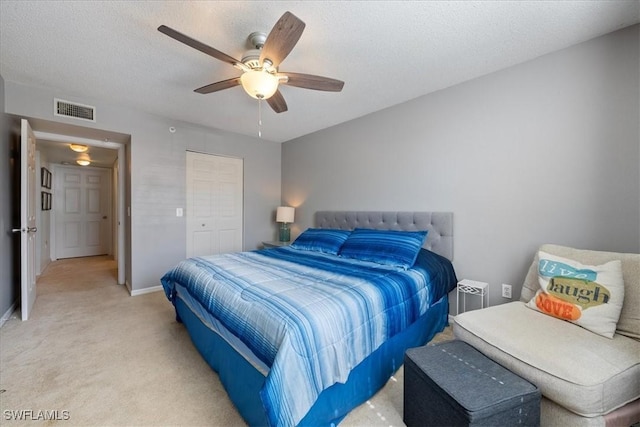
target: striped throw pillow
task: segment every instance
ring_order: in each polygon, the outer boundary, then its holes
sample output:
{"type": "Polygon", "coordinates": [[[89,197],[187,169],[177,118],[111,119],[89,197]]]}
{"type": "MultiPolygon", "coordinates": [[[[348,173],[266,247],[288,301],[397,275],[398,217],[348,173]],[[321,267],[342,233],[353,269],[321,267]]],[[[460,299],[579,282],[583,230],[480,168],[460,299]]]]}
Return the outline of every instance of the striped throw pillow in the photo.
{"type": "Polygon", "coordinates": [[[351,233],[351,230],[327,229],[319,229],[309,228],[297,237],[290,247],[302,250],[314,251],[337,255],[342,245],[351,233]]]}
{"type": "Polygon", "coordinates": [[[406,269],[412,267],[427,235],[427,231],[404,231],[382,230],[356,228],[350,235],[342,246],[339,255],[350,258],[374,262],[381,264],[394,266],[406,269]]]}

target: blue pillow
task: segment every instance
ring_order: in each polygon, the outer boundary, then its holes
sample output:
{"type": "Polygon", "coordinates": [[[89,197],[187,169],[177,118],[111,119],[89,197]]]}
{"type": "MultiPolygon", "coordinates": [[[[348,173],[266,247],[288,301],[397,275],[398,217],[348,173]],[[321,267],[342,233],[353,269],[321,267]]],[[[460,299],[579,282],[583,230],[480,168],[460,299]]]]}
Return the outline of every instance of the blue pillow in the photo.
{"type": "Polygon", "coordinates": [[[405,268],[406,269],[412,267],[427,235],[427,231],[402,231],[382,230],[364,229],[356,228],[344,243],[339,253],[341,256],[388,265],[405,268]]]}
{"type": "Polygon", "coordinates": [[[309,228],[297,237],[290,247],[297,249],[320,252],[337,255],[342,245],[351,233],[351,230],[327,229],[319,229],[309,228]]]}

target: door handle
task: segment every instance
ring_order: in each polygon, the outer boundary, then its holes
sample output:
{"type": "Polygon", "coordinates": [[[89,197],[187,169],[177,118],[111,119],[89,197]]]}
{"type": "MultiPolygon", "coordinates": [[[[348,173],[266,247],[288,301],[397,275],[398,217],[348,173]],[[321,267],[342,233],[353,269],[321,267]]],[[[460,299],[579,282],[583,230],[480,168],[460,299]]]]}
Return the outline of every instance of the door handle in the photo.
{"type": "Polygon", "coordinates": [[[27,229],[25,230],[21,228],[15,228],[11,230],[13,233],[17,233],[25,231],[28,233],[35,232],[37,232],[37,227],[27,227],[27,229]]]}
{"type": "Polygon", "coordinates": [[[107,216],[103,216],[102,219],[107,219],[108,217],[107,216]]]}

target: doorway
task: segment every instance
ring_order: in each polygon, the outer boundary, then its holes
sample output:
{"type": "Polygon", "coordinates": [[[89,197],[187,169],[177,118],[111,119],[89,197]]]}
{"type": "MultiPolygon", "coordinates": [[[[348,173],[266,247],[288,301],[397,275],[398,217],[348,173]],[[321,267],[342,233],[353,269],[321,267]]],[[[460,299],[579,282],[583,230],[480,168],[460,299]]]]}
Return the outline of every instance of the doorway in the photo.
{"type": "MultiPolygon", "coordinates": [[[[128,254],[125,248],[125,226],[129,225],[124,213],[127,192],[125,184],[125,146],[131,142],[130,135],[58,123],[40,119],[27,119],[16,117],[14,119],[18,132],[12,129],[12,141],[16,148],[11,160],[15,162],[14,179],[11,185],[14,190],[12,208],[16,226],[12,230],[16,235],[21,234],[14,247],[14,261],[19,264],[20,299],[23,306],[26,300],[29,309],[22,309],[22,320],[28,320],[30,308],[35,301],[35,280],[33,280],[33,292],[29,291],[29,276],[22,271],[33,271],[33,277],[44,270],[43,260],[45,256],[49,261],[57,259],[54,251],[55,227],[51,217],[52,209],[56,202],[55,192],[57,188],[51,170],[60,164],[68,165],[76,163],[76,159],[60,160],[49,150],[37,151],[36,144],[51,144],[60,153],[64,153],[63,157],[68,156],[73,145],[82,144],[94,147],[93,152],[97,154],[101,151],[112,153],[113,159],[104,166],[107,172],[104,178],[106,191],[105,196],[99,203],[89,201],[89,209],[102,204],[102,200],[111,200],[112,209],[107,208],[102,217],[112,218],[112,231],[106,238],[108,250],[115,259],[114,263],[117,267],[117,283],[124,286],[126,280],[125,261],[129,262],[128,254]],[[40,225],[32,224],[23,218],[28,210],[25,206],[35,207],[37,213],[35,221],[40,225]],[[25,235],[29,236],[35,234],[41,242],[37,250],[23,242],[25,235]],[[35,141],[33,150],[34,154],[29,156],[24,153],[31,153],[29,141],[35,141]],[[36,161],[30,163],[26,160],[33,157],[36,161]],[[27,175],[24,171],[31,171],[27,175]],[[37,163],[34,167],[31,163],[37,163]]],[[[92,232],[90,227],[77,234],[92,232]]],[[[97,191],[88,197],[94,197],[102,191],[97,191]]],[[[83,163],[94,163],[95,158],[90,162],[77,162],[79,165],[83,163]]]]}
{"type": "Polygon", "coordinates": [[[124,178],[125,146],[121,143],[76,136],[50,133],[36,130],[35,134],[39,151],[44,162],[53,173],[51,194],[50,229],[47,234],[50,241],[50,259],[54,261],[60,258],[94,255],[105,252],[100,246],[106,245],[108,254],[116,259],[118,267],[118,284],[125,284],[125,182],[124,178]],[[80,145],[88,148],[81,156],[91,159],[91,166],[75,166],[75,159],[80,156],[71,150],[71,145],[80,145]],[[67,221],[57,216],[57,212],[64,209],[80,211],[83,215],[83,221],[67,221]],[[97,180],[101,182],[108,190],[94,191],[97,180]],[[65,195],[65,180],[71,188],[65,195]],[[91,212],[99,207],[100,213],[91,212]],[[103,236],[100,245],[95,244],[103,236]],[[63,241],[58,244],[59,239],[63,241]]]}

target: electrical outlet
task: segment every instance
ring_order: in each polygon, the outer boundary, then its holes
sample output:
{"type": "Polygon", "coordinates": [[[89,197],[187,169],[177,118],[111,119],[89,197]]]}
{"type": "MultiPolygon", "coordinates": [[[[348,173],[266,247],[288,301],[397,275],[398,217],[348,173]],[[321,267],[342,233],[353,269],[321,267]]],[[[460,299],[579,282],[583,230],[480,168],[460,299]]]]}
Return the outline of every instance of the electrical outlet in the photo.
{"type": "Polygon", "coordinates": [[[508,284],[502,284],[502,297],[511,299],[512,297],[512,286],[508,284]]]}

